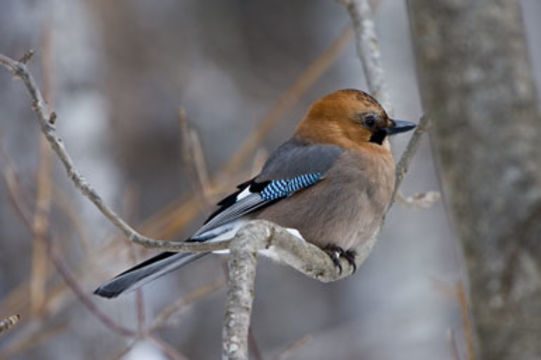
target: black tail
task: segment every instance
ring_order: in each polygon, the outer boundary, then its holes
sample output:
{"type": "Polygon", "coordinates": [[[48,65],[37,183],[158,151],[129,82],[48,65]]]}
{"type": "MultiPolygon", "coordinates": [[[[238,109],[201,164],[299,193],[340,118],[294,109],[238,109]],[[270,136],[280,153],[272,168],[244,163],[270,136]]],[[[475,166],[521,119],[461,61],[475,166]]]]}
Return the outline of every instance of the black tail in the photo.
{"type": "Polygon", "coordinates": [[[169,252],[163,252],[141,263],[118,275],[108,282],[102,285],[94,291],[94,294],[108,298],[116,297],[124,292],[135,289],[151,281],[193,261],[207,254],[208,253],[200,253],[196,254],[169,252]]]}

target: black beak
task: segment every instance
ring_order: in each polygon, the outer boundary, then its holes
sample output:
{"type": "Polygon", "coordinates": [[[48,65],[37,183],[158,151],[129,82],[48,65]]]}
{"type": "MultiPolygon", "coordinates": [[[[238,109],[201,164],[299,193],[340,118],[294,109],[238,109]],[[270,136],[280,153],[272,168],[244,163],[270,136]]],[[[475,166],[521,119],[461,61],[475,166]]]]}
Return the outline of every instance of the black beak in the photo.
{"type": "Polygon", "coordinates": [[[392,135],[400,133],[409,131],[415,128],[416,124],[412,122],[399,120],[391,120],[394,126],[385,128],[387,135],[392,135]]]}

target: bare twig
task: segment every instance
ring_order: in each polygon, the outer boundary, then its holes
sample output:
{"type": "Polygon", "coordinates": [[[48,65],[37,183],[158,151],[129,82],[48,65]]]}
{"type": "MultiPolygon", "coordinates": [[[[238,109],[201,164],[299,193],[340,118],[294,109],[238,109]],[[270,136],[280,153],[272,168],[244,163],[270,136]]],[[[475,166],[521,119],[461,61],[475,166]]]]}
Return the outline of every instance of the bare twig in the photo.
{"type": "Polygon", "coordinates": [[[128,337],[136,337],[137,332],[124,327],[116,322],[100,310],[96,305],[89,297],[87,293],[81,288],[65,263],[62,256],[58,254],[58,251],[55,246],[55,241],[52,241],[50,253],[51,259],[55,267],[58,272],[84,306],[103,324],[112,331],[120,335],[128,337]]]}
{"type": "Polygon", "coordinates": [[[475,359],[475,352],[474,339],[473,328],[472,324],[470,320],[470,308],[469,306],[470,302],[463,281],[459,280],[455,285],[455,292],[457,300],[460,306],[462,325],[464,330],[464,334],[466,346],[466,355],[468,360],[472,360],[475,359]]]}
{"type": "MultiPolygon", "coordinates": [[[[334,40],[305,70],[281,96],[272,108],[260,119],[258,123],[229,161],[211,181],[213,194],[221,193],[246,178],[234,175],[242,174],[239,170],[249,159],[268,133],[298,101],[306,91],[310,88],[311,84],[315,83],[346,49],[348,44],[353,37],[352,27],[348,25],[334,40]]],[[[202,207],[198,206],[201,197],[197,194],[193,194],[189,199],[176,200],[145,221],[142,226],[143,232],[152,234],[156,237],[169,238],[176,234],[200,213],[202,207]]]]}
{"type": "Polygon", "coordinates": [[[148,338],[159,348],[160,348],[167,357],[172,360],[187,360],[187,357],[179,352],[164,341],[158,337],[157,337],[153,335],[149,335],[148,338]]]}
{"type": "Polygon", "coordinates": [[[249,353],[251,348],[251,353],[253,354],[254,360],[263,360],[263,357],[260,349],[257,342],[254,333],[253,328],[250,324],[248,331],[248,345],[249,353]]]}
{"type": "Polygon", "coordinates": [[[164,326],[173,315],[179,312],[187,307],[191,304],[200,299],[218,290],[224,286],[224,280],[219,280],[205,286],[200,287],[187,295],[182,297],[164,309],[160,315],[155,319],[150,327],[149,332],[155,331],[157,329],[164,326]]]}
{"type": "Polygon", "coordinates": [[[28,63],[33,56],[34,56],[35,52],[35,51],[31,49],[27,51],[26,51],[23,55],[18,61],[24,64],[28,63]]]}
{"type": "Polygon", "coordinates": [[[422,193],[417,193],[407,197],[405,197],[399,190],[396,194],[395,199],[398,203],[404,206],[412,208],[422,208],[426,209],[431,207],[440,199],[441,195],[438,191],[430,191],[422,193]]]}
{"type": "MultiPolygon", "coordinates": [[[[345,6],[352,20],[355,36],[357,53],[361,61],[364,71],[369,89],[371,93],[383,106],[390,115],[393,111],[385,80],[383,68],[381,64],[381,57],[375,29],[371,4],[369,0],[335,0],[339,3],[345,6]]],[[[396,181],[391,203],[393,203],[398,189],[408,168],[410,163],[418,148],[421,135],[427,130],[430,120],[427,116],[423,116],[420,121],[405,150],[396,168],[396,181]]]]}
{"type": "Polygon", "coordinates": [[[124,359],[126,355],[128,355],[139,342],[137,341],[133,341],[124,348],[122,349],[118,352],[113,355],[109,360],[120,360],[124,359]]]}
{"type": "Polygon", "coordinates": [[[295,341],[286,348],[275,357],[274,360],[286,360],[292,358],[292,357],[297,350],[313,339],[312,335],[307,335],[295,341]]]}
{"type": "Polygon", "coordinates": [[[210,251],[227,249],[228,242],[224,242],[204,245],[196,243],[174,242],[169,242],[157,240],[141,235],[131,227],[122,219],[109,207],[105,204],[100,196],[93,188],[83,177],[75,167],[71,158],[65,149],[62,139],[56,135],[56,131],[54,125],[50,123],[50,119],[51,113],[48,108],[35,81],[25,64],[0,54],[0,63],[10,70],[23,81],[31,97],[33,108],[37,116],[42,132],[65,168],[68,176],[85,197],[86,197],[99,209],[106,218],[126,235],[133,242],[148,248],[162,249],[172,251],[205,252],[210,251]]]}
{"type": "Polygon", "coordinates": [[[456,338],[455,333],[456,332],[449,328],[448,332],[449,342],[451,350],[452,355],[454,360],[462,360],[460,354],[456,338]]]}
{"type": "MultiPolygon", "coordinates": [[[[46,282],[48,271],[46,249],[47,245],[45,237],[49,227],[49,215],[51,204],[52,181],[51,180],[51,152],[46,140],[39,134],[39,164],[37,180],[37,185],[36,202],[33,221],[34,230],[35,234],[32,251],[32,266],[30,288],[31,310],[33,314],[38,314],[42,312],[45,301],[46,293],[46,282]]],[[[54,95],[53,36],[50,28],[46,27],[43,32],[43,53],[41,65],[42,67],[44,94],[45,100],[49,106],[54,106],[55,97],[54,95]]]]}
{"type": "Polygon", "coordinates": [[[68,324],[64,321],[52,325],[46,322],[31,321],[27,326],[26,329],[21,328],[18,332],[23,332],[22,337],[20,333],[14,334],[14,338],[12,342],[10,342],[8,346],[2,348],[0,355],[1,360],[14,359],[16,354],[24,352],[37,345],[55,337],[60,333],[66,330],[68,324]]]}
{"type": "Polygon", "coordinates": [[[473,326],[470,317],[470,301],[464,285],[463,280],[458,280],[453,285],[438,279],[434,279],[434,284],[437,290],[444,295],[456,299],[460,309],[462,325],[462,328],[464,332],[464,341],[466,348],[466,358],[469,360],[475,359],[475,352],[473,326]]]}
{"type": "Polygon", "coordinates": [[[249,178],[252,178],[258,175],[268,158],[269,154],[264,148],[259,148],[256,152],[254,156],[250,172],[249,178]]]}
{"type": "Polygon", "coordinates": [[[410,140],[407,145],[405,150],[400,159],[396,167],[396,174],[395,187],[391,200],[393,203],[398,189],[403,179],[409,168],[409,166],[419,146],[420,142],[421,136],[426,132],[430,125],[430,118],[427,116],[422,116],[410,140]]]}
{"type": "MultiPolygon", "coordinates": [[[[137,216],[138,204],[138,194],[134,186],[128,186],[126,189],[124,199],[124,216],[128,221],[135,222],[137,216]]],[[[145,306],[143,288],[139,288],[135,290],[137,322],[139,334],[142,334],[146,326],[145,306]]],[[[136,252],[137,247],[126,239],[124,238],[127,249],[129,258],[132,263],[135,263],[139,260],[136,252]]]]}
{"type": "Polygon", "coordinates": [[[76,237],[80,243],[80,248],[82,252],[85,256],[89,255],[90,251],[90,236],[85,228],[79,212],[75,210],[71,200],[65,192],[57,186],[53,186],[52,190],[53,196],[53,200],[55,205],[67,218],[71,224],[77,236],[76,237]]]}
{"type": "Polygon", "coordinates": [[[362,64],[366,78],[368,87],[371,93],[383,106],[389,113],[392,113],[392,107],[388,91],[385,83],[383,67],[381,65],[381,57],[377,39],[375,32],[375,25],[373,19],[373,14],[371,5],[368,0],[337,0],[337,2],[345,6],[351,18],[355,35],[355,43],[357,52],[362,64]]]}
{"type": "MultiPolygon", "coordinates": [[[[238,231],[231,243],[228,265],[228,286],[226,308],[223,330],[223,359],[248,359],[248,333],[254,290],[254,286],[257,258],[257,253],[262,250],[272,251],[281,261],[310,277],[324,282],[333,281],[349,276],[353,271],[353,267],[349,265],[345,259],[339,259],[344,270],[341,274],[328,255],[318,247],[309,243],[291,234],[285,229],[267,221],[258,220],[250,222],[238,231]]],[[[356,266],[360,265],[366,257],[367,252],[361,249],[356,260],[356,266]]]]}
{"type": "Polygon", "coordinates": [[[209,198],[208,191],[210,187],[210,179],[203,149],[197,131],[191,127],[187,118],[185,109],[180,107],[178,114],[178,120],[182,141],[182,152],[184,163],[188,166],[192,179],[192,183],[195,191],[202,194],[205,201],[209,202],[209,198]]]}
{"type": "MultiPolygon", "coordinates": [[[[54,266],[63,279],[85,307],[100,321],[107,327],[113,331],[123,336],[134,337],[137,333],[118,324],[99,309],[89,297],[87,293],[81,288],[66,264],[64,262],[63,257],[58,252],[57,243],[52,235],[42,234],[48,244],[46,255],[48,254],[54,266]]],[[[36,236],[36,231],[32,222],[30,209],[25,204],[25,198],[19,188],[17,181],[10,181],[8,184],[8,188],[11,199],[21,219],[32,235],[36,236]]],[[[11,178],[16,180],[15,170],[6,165],[3,172],[6,179],[11,178]]]]}
{"type": "Polygon", "coordinates": [[[14,326],[20,319],[20,315],[16,314],[8,317],[2,320],[0,320],[0,335],[4,334],[6,332],[14,326]]]}
{"type": "MultiPolygon", "coordinates": [[[[268,133],[278,122],[298,101],[302,96],[325,72],[339,57],[345,50],[347,45],[353,37],[353,26],[347,26],[321,54],[316,58],[284,93],[270,110],[260,119],[258,124],[247,137],[247,139],[235,153],[230,160],[221,170],[219,174],[237,174],[242,165],[246,162],[268,133]]],[[[195,195],[186,200],[177,200],[166,207],[145,221],[142,227],[146,233],[152,233],[156,237],[168,238],[177,233],[199,214],[198,208],[199,196],[195,195]]],[[[214,192],[217,193],[231,186],[230,176],[225,177],[218,175],[211,180],[214,192]],[[218,186],[224,184],[223,188],[218,186]]],[[[381,0],[371,0],[372,9],[376,9],[381,0]]],[[[245,180],[241,176],[239,180],[245,180]]]]}

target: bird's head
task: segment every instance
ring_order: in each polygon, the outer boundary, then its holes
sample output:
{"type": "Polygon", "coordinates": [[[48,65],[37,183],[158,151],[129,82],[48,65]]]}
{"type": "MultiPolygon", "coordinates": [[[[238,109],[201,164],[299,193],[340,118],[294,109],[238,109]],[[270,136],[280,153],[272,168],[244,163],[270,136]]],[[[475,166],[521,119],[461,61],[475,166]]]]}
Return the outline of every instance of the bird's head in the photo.
{"type": "Polygon", "coordinates": [[[371,96],[360,90],[340,90],[330,94],[315,102],[310,108],[306,116],[297,128],[297,134],[306,139],[319,142],[335,144],[347,147],[353,147],[368,143],[382,145],[388,136],[415,129],[415,124],[410,122],[391,119],[380,104],[371,96]]]}

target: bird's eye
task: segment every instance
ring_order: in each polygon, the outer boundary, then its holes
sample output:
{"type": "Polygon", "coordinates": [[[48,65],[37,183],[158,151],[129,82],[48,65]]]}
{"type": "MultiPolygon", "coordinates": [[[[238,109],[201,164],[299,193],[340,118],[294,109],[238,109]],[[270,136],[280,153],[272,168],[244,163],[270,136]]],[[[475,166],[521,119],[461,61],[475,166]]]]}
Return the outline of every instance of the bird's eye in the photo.
{"type": "Polygon", "coordinates": [[[373,115],[366,115],[364,119],[364,125],[368,128],[373,128],[376,124],[377,120],[375,116],[373,115]]]}

